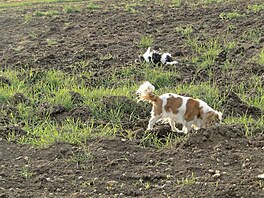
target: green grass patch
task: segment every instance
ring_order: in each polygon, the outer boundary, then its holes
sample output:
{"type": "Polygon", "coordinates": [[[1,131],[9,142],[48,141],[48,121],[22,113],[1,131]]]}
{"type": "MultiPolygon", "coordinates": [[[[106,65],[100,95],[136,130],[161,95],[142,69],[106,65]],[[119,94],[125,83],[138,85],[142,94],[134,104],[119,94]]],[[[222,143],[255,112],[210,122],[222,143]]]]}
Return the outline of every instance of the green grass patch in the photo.
{"type": "Polygon", "coordinates": [[[131,4],[126,4],[125,7],[125,11],[130,12],[128,13],[133,13],[137,12],[137,7],[141,5],[137,3],[133,3],[131,4]]]}
{"type": "Polygon", "coordinates": [[[189,26],[183,27],[182,26],[176,27],[176,32],[183,36],[188,38],[193,33],[193,29],[191,25],[187,25],[189,26]]]}
{"type": "Polygon", "coordinates": [[[87,9],[90,10],[96,10],[100,8],[100,6],[92,2],[91,2],[87,5],[87,9]]]}
{"type": "Polygon", "coordinates": [[[241,35],[240,40],[244,41],[248,41],[253,42],[256,44],[259,44],[260,40],[262,36],[262,32],[263,32],[261,28],[258,28],[254,29],[246,29],[241,35]]]}
{"type": "Polygon", "coordinates": [[[50,16],[59,15],[60,13],[61,12],[54,10],[50,10],[52,11],[36,11],[35,14],[37,16],[41,16],[39,17],[44,16],[50,16]]]}
{"type": "Polygon", "coordinates": [[[73,2],[80,2],[85,0],[31,0],[29,1],[13,2],[0,2],[0,9],[3,8],[18,7],[25,6],[29,6],[38,4],[47,3],[56,3],[73,2]]]}
{"type": "Polygon", "coordinates": [[[264,46],[261,50],[259,55],[257,56],[256,61],[257,63],[263,66],[264,66],[264,46]]]}
{"type": "Polygon", "coordinates": [[[264,3],[260,4],[255,4],[251,5],[253,4],[248,5],[248,11],[250,12],[259,13],[259,12],[264,10],[264,3]]]}
{"type": "Polygon", "coordinates": [[[234,117],[230,117],[225,118],[225,123],[228,124],[238,124],[238,123],[243,125],[245,129],[245,133],[244,135],[248,137],[253,136],[256,134],[256,131],[259,132],[263,131],[264,125],[264,116],[263,116],[256,120],[249,116],[245,115],[244,116],[234,117]]]}
{"type": "Polygon", "coordinates": [[[177,179],[176,182],[177,185],[191,185],[195,184],[198,180],[198,176],[197,178],[194,173],[191,173],[191,175],[189,175],[185,178],[177,179]]]}
{"type": "MultiPolygon", "coordinates": [[[[148,80],[156,86],[156,92],[158,95],[169,92],[185,95],[190,95],[196,98],[202,99],[215,109],[221,111],[225,111],[222,106],[226,99],[221,93],[216,82],[210,80],[205,82],[174,83],[173,79],[181,76],[176,67],[169,69],[162,66],[154,66],[143,63],[140,65],[133,65],[111,72],[102,85],[97,87],[87,87],[81,77],[84,76],[88,80],[94,73],[87,71],[79,75],[72,75],[56,69],[47,71],[31,69],[4,70],[0,71],[0,75],[10,81],[10,84],[6,83],[0,83],[0,104],[11,105],[16,109],[16,113],[11,113],[5,110],[1,110],[2,114],[10,119],[9,124],[21,126],[29,135],[20,136],[18,142],[25,144],[30,144],[42,146],[48,145],[58,141],[82,144],[87,139],[97,136],[102,137],[112,137],[124,130],[122,124],[124,119],[132,123],[137,122],[141,109],[137,109],[135,104],[136,99],[133,93],[136,91],[140,83],[135,79],[140,76],[143,80],[148,80]],[[89,106],[91,113],[91,117],[85,121],[68,117],[63,120],[57,121],[50,117],[49,111],[53,106],[62,105],[68,112],[77,107],[82,106],[89,106]],[[13,103],[13,98],[16,93],[23,93],[28,102],[13,103]],[[78,103],[74,103],[70,94],[72,91],[81,94],[83,102],[78,103]],[[40,104],[49,103],[49,108],[47,113],[41,114],[39,110],[40,104]],[[121,83],[118,83],[124,78],[129,79],[121,83]]],[[[262,81],[262,76],[254,76],[238,85],[236,84],[226,88],[235,92],[244,101],[249,105],[253,105],[263,110],[264,103],[262,81]]],[[[223,49],[217,39],[202,42],[197,40],[191,45],[201,60],[211,57],[214,59],[218,53],[223,49]]],[[[153,133],[146,133],[142,139],[142,145],[148,146],[153,145],[158,148],[168,147],[172,147],[180,141],[185,141],[188,136],[178,137],[172,135],[162,138],[153,133]]],[[[244,124],[246,131],[246,135],[251,136],[264,127],[264,116],[256,120],[245,115],[245,117],[227,117],[224,121],[225,124],[244,124]]],[[[226,61],[223,66],[223,72],[228,72],[235,67],[234,63],[226,61]]],[[[126,129],[125,137],[129,139],[133,139],[133,133],[126,129]]],[[[14,134],[10,132],[9,141],[17,141],[14,134]]],[[[89,66],[83,63],[84,67],[89,66]]],[[[210,75],[210,70],[206,70],[210,75]]]]}
{"type": "Polygon", "coordinates": [[[76,6],[68,5],[66,6],[64,6],[63,11],[68,14],[72,13],[76,13],[81,11],[80,7],[76,6]]]}
{"type": "Polygon", "coordinates": [[[145,35],[147,36],[142,36],[142,37],[139,43],[139,47],[145,49],[148,47],[152,47],[153,46],[153,42],[154,40],[152,36],[150,35],[145,35]]]}
{"type": "Polygon", "coordinates": [[[245,14],[241,14],[235,11],[233,12],[229,12],[225,13],[225,12],[220,14],[220,16],[219,14],[220,19],[225,20],[232,20],[240,18],[245,16],[245,14]]]}
{"type": "Polygon", "coordinates": [[[195,54],[192,58],[192,63],[195,63],[199,69],[205,69],[209,68],[214,64],[217,57],[219,53],[223,50],[221,45],[217,39],[213,39],[206,41],[208,42],[202,41],[202,42],[197,39],[198,38],[193,37],[189,37],[188,39],[187,37],[187,44],[190,45],[195,54]]]}

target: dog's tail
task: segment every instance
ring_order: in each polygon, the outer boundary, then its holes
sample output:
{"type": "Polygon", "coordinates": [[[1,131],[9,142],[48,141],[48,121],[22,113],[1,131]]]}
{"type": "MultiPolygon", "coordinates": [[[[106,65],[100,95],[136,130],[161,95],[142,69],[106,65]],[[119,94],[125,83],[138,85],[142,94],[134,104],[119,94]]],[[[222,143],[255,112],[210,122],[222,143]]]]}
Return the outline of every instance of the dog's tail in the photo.
{"type": "Polygon", "coordinates": [[[155,100],[158,97],[156,96],[155,96],[153,92],[154,92],[155,88],[150,82],[147,81],[143,83],[136,92],[137,95],[139,96],[140,100],[150,101],[150,102],[155,100]]]}

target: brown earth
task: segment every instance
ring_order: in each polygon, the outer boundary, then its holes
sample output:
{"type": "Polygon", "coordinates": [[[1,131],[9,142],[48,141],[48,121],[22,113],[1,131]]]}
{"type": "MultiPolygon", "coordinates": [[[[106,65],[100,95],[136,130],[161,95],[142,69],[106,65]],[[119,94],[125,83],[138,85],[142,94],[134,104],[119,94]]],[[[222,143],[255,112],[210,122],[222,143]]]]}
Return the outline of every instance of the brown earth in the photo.
{"type": "MultiPolygon", "coordinates": [[[[264,172],[264,142],[263,129],[259,129],[254,138],[244,137],[245,127],[238,125],[222,125],[199,130],[196,134],[192,131],[185,141],[180,141],[174,148],[160,149],[155,148],[152,143],[144,141],[146,127],[149,115],[149,106],[143,106],[126,97],[108,96],[101,101],[107,110],[115,107],[124,101],[126,105],[127,115],[131,115],[129,105],[135,106],[140,119],[129,121],[126,117],[122,118],[124,129],[129,129],[135,132],[135,138],[128,140],[119,135],[113,139],[90,139],[82,146],[61,143],[57,143],[46,148],[38,148],[7,141],[9,131],[17,138],[28,134],[18,126],[11,124],[11,118],[0,116],[0,197],[198,197],[264,197],[264,183],[256,176],[264,172]]],[[[175,27],[192,25],[194,30],[193,34],[201,41],[222,35],[231,24],[237,27],[228,39],[236,39],[240,41],[235,49],[221,52],[218,56],[218,61],[212,68],[214,79],[227,98],[223,103],[226,115],[242,115],[246,113],[257,120],[264,112],[243,102],[233,91],[224,90],[228,85],[246,80],[250,75],[263,76],[264,67],[250,61],[259,51],[263,45],[263,30],[258,44],[239,39],[245,29],[264,29],[264,11],[257,14],[247,12],[247,17],[230,21],[220,20],[218,14],[235,10],[246,14],[247,0],[206,7],[200,6],[193,8],[184,6],[180,9],[170,7],[169,1],[162,6],[150,3],[135,8],[137,12],[131,13],[125,10],[125,2],[113,1],[96,1],[100,6],[99,10],[39,17],[34,16],[28,21],[24,18],[37,10],[42,11],[53,9],[47,4],[25,7],[21,9],[2,10],[0,16],[0,68],[32,69],[33,77],[29,79],[32,83],[43,75],[43,71],[54,68],[62,70],[70,75],[80,74],[84,71],[94,72],[90,79],[80,76],[87,87],[105,86],[110,87],[120,86],[126,81],[121,74],[119,84],[105,84],[110,70],[119,73],[122,67],[130,67],[142,51],[138,45],[142,35],[153,35],[155,47],[172,53],[173,57],[181,63],[177,66],[163,69],[177,71],[181,74],[172,79],[172,83],[187,83],[193,80],[200,81],[208,81],[207,71],[196,71],[196,67],[188,59],[194,52],[184,42],[183,36],[176,32],[175,27]],[[237,66],[233,71],[226,75],[221,74],[220,67],[223,62],[232,59],[237,66]],[[90,63],[83,67],[82,61],[90,63]]],[[[63,106],[51,106],[47,103],[38,104],[38,114],[48,114],[58,122],[69,116],[86,122],[92,114],[89,107],[83,106],[83,97],[76,92],[68,93],[78,106],[68,112],[63,106]]],[[[0,105],[1,109],[16,115],[17,110],[15,105],[21,102],[31,102],[21,93],[16,93],[8,105],[0,105]]],[[[167,136],[172,135],[168,126],[160,125],[153,131],[161,141],[167,136]]],[[[133,82],[143,81],[139,64],[134,70],[133,82]]],[[[1,75],[0,84],[10,86],[11,80],[1,75]]],[[[63,9],[62,4],[56,4],[59,11],[63,9]]],[[[263,1],[249,1],[259,3],[263,1]]]]}
{"type": "Polygon", "coordinates": [[[257,178],[263,169],[263,157],[264,135],[249,139],[241,136],[242,126],[230,125],[201,130],[196,134],[191,134],[188,140],[172,149],[159,149],[144,147],[136,142],[120,138],[110,139],[93,139],[88,141],[86,147],[62,143],[58,143],[43,149],[37,149],[33,147],[19,145],[2,140],[0,142],[1,165],[0,180],[1,184],[0,197],[220,197],[260,197],[264,195],[262,181],[257,178]]]}

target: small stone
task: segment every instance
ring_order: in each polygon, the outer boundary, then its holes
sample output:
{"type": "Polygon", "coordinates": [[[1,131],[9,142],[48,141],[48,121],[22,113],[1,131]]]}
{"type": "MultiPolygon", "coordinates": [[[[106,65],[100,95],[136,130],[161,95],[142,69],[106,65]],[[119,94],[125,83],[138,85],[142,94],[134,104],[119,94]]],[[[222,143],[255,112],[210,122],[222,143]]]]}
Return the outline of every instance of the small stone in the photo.
{"type": "Polygon", "coordinates": [[[264,179],[264,173],[259,175],[258,174],[257,178],[262,179],[264,179]]]}
{"type": "Polygon", "coordinates": [[[214,175],[211,177],[217,177],[217,178],[221,176],[220,173],[220,171],[218,170],[216,170],[214,175]]]}
{"type": "Polygon", "coordinates": [[[52,182],[51,178],[46,178],[46,181],[51,182],[52,182]]]}
{"type": "Polygon", "coordinates": [[[116,185],[118,182],[113,180],[114,181],[109,181],[106,183],[108,187],[112,187],[116,185]]]}

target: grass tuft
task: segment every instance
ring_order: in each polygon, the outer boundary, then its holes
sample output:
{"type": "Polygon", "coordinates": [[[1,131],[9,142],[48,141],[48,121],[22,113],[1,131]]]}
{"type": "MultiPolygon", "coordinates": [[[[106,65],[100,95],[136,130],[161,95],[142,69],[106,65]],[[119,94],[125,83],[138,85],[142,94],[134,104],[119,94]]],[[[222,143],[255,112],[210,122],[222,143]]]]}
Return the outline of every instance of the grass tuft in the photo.
{"type": "Polygon", "coordinates": [[[139,43],[139,47],[144,49],[148,47],[153,47],[153,37],[150,35],[146,35],[148,36],[142,36],[142,37],[139,43]]]}

